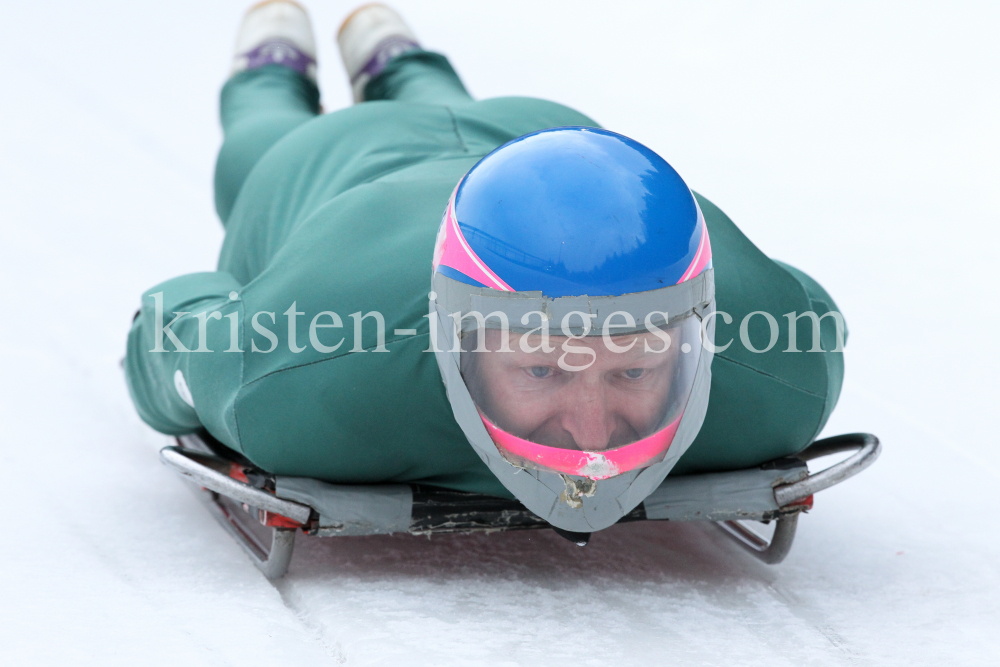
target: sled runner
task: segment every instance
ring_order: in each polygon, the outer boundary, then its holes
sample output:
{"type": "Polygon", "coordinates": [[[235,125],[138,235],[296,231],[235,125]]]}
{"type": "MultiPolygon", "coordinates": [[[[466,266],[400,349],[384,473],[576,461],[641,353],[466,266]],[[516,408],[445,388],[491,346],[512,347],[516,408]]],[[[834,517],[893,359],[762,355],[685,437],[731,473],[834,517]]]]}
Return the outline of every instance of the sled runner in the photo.
{"type": "MultiPolygon", "coordinates": [[[[160,460],[194,484],[212,514],[237,541],[265,576],[272,580],[286,574],[291,559],[296,531],[319,537],[350,536],[395,533],[425,534],[548,528],[581,546],[587,545],[590,533],[574,533],[555,528],[514,500],[415,485],[336,485],[306,478],[277,476],[261,471],[244,458],[204,433],[178,437],[178,446],[163,447],[160,460]]],[[[779,564],[791,549],[799,514],[812,507],[814,493],[830,487],[864,470],[879,456],[881,445],[873,434],[856,433],[818,440],[794,457],[780,458],[758,467],[735,471],[667,477],[660,487],[620,521],[662,520],[715,522],[736,542],[764,563],[779,564]],[[820,457],[853,450],[853,455],[819,472],[810,474],[806,462],[820,457]],[[744,524],[748,521],[776,524],[769,540],[744,524]]]]}

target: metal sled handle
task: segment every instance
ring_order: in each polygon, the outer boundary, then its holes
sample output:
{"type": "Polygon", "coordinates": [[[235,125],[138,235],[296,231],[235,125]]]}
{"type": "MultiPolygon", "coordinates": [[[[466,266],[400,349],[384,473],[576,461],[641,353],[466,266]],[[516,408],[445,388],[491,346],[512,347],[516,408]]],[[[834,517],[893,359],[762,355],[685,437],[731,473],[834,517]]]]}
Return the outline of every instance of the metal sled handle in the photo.
{"type": "Polygon", "coordinates": [[[186,452],[182,447],[168,446],[160,450],[160,457],[162,462],[199,485],[237,501],[270,512],[281,515],[303,524],[308,522],[312,512],[311,507],[295,502],[281,499],[269,493],[238,481],[199,462],[196,458],[210,459],[215,457],[186,452]]]}
{"type": "Polygon", "coordinates": [[[732,520],[716,522],[718,526],[724,530],[735,542],[758,559],[767,564],[777,564],[783,561],[790,551],[793,543],[797,527],[798,513],[779,517],[776,521],[774,533],[769,541],[738,521],[732,520]]]}
{"type": "Polygon", "coordinates": [[[857,450],[855,454],[840,462],[800,481],[775,487],[774,496],[778,506],[782,507],[835,485],[861,472],[873,463],[881,452],[881,444],[875,435],[864,433],[853,433],[827,438],[815,442],[795,456],[805,461],[840,452],[857,450]]]}

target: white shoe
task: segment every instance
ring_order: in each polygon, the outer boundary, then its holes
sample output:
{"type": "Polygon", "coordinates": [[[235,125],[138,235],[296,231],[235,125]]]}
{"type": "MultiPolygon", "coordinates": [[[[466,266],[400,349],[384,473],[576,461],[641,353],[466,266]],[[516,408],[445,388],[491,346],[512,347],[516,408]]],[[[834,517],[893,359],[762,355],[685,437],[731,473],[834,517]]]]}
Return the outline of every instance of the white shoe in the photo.
{"type": "Polygon", "coordinates": [[[367,83],[381,72],[392,58],[406,52],[420,48],[417,38],[398,13],[386,5],[370,4],[358,8],[347,17],[338,32],[337,40],[344,65],[350,80],[355,103],[364,101],[364,89],[367,83]]]}
{"type": "Polygon", "coordinates": [[[276,63],[294,70],[316,81],[316,46],[310,19],[305,9],[292,0],[265,0],[252,6],[246,13],[237,35],[232,74],[276,63]]]}

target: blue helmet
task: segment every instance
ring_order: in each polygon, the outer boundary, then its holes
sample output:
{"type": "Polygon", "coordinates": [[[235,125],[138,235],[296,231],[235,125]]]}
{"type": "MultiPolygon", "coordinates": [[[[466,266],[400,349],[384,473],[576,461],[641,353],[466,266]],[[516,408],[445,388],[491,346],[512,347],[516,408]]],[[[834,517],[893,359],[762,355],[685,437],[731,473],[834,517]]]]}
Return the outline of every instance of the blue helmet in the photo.
{"type": "Polygon", "coordinates": [[[704,221],[694,196],[676,171],[654,151],[624,136],[601,129],[581,127],[561,127],[525,135],[494,150],[471,169],[457,187],[451,207],[462,238],[450,242],[447,228],[435,258],[436,271],[465,284],[520,291],[540,291],[548,297],[618,295],[653,290],[684,282],[711,266],[711,253],[704,221]]]}
{"type": "Polygon", "coordinates": [[[713,336],[709,312],[715,309],[712,253],[704,217],[690,189],[666,160],[636,141],[603,129],[564,126],[529,134],[507,143],[483,158],[460,180],[447,206],[435,247],[430,301],[432,342],[455,417],[474,449],[495,475],[527,507],[559,528],[586,533],[614,524],[656,488],[698,434],[707,409],[712,348],[701,344],[713,336]]]}

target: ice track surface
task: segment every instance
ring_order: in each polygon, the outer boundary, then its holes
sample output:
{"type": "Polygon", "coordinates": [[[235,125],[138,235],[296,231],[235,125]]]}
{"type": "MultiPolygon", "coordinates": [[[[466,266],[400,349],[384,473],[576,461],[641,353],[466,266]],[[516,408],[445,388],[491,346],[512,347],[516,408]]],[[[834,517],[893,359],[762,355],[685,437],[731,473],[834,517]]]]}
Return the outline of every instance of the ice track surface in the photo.
{"type": "MultiPolygon", "coordinates": [[[[769,568],[750,559],[705,525],[631,524],[601,532],[583,550],[547,531],[479,536],[300,539],[288,578],[267,582],[155,454],[167,440],[144,426],[132,410],[117,363],[142,290],[177,274],[213,269],[222,234],[211,205],[211,171],[219,139],[215,105],[243,2],[94,2],[7,3],[0,32],[4,95],[0,96],[0,307],[0,468],[3,472],[5,529],[0,560],[0,661],[10,665],[879,665],[1000,665],[1000,450],[998,446],[997,250],[1000,234],[996,4],[854,2],[808,8],[800,3],[507,3],[396,2],[427,46],[447,51],[475,96],[538,95],[569,104],[660,151],[696,189],[720,204],[765,252],[809,271],[837,298],[851,328],[844,395],[825,434],[867,430],[882,437],[885,455],[863,475],[819,495],[785,564],[769,568]]],[[[328,111],[348,104],[348,91],[330,37],[349,4],[309,1],[320,38],[320,78],[328,111]]]]}

